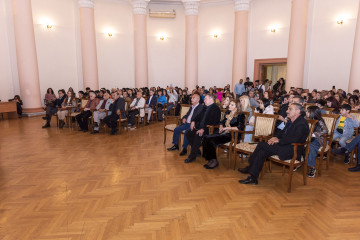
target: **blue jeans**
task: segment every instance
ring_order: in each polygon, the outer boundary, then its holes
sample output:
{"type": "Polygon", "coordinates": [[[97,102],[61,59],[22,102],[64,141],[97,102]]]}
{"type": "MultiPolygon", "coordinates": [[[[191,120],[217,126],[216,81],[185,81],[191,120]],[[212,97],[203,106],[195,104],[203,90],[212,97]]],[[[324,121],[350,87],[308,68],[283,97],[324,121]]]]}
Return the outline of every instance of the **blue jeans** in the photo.
{"type": "Polygon", "coordinates": [[[352,136],[348,137],[347,137],[340,133],[335,130],[333,137],[333,140],[339,139],[339,143],[341,147],[345,147],[346,145],[346,141],[350,139],[351,137],[352,136]]]}
{"type": "MultiPolygon", "coordinates": [[[[359,135],[355,137],[350,143],[345,146],[345,149],[350,152],[358,146],[359,149],[360,147],[360,135],[359,135]]],[[[358,156],[357,163],[360,164],[360,155],[358,152],[358,156]]]]}
{"type": "MultiPolygon", "coordinates": [[[[174,129],[173,138],[173,144],[178,144],[179,142],[179,138],[181,133],[185,130],[185,131],[189,131],[190,129],[190,124],[188,123],[186,123],[179,126],[174,129]]],[[[182,147],[186,149],[188,145],[188,141],[186,137],[186,134],[184,134],[184,141],[182,147]]]]}
{"type": "Polygon", "coordinates": [[[315,138],[315,140],[311,142],[309,151],[308,160],[308,166],[313,167],[315,167],[316,158],[319,150],[321,146],[321,145],[318,140],[318,139],[315,138]]]}
{"type": "Polygon", "coordinates": [[[169,105],[167,107],[167,113],[168,115],[170,111],[174,106],[175,108],[175,104],[173,103],[169,103],[169,105]]]}
{"type": "MultiPolygon", "coordinates": [[[[244,141],[245,142],[252,142],[252,134],[245,134],[244,141]]],[[[245,130],[246,131],[252,131],[254,128],[254,126],[246,125],[245,130]]]]}

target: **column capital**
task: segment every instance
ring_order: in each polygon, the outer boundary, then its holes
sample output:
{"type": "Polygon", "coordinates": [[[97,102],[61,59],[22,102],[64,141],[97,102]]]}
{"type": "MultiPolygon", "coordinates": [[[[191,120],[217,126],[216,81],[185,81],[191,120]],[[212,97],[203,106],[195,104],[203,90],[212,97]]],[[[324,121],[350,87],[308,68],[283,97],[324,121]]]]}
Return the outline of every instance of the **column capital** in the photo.
{"type": "Polygon", "coordinates": [[[194,15],[198,15],[198,11],[200,0],[182,0],[183,4],[185,8],[185,15],[187,16],[194,15]]]}
{"type": "Polygon", "coordinates": [[[151,0],[134,0],[132,1],[133,9],[133,13],[139,15],[146,15],[147,13],[147,9],[146,11],[147,6],[150,1],[151,0]]]}
{"type": "Polygon", "coordinates": [[[249,11],[249,4],[250,0],[234,0],[235,4],[235,12],[242,11],[249,11]]]}
{"type": "Polygon", "coordinates": [[[94,0],[78,0],[79,7],[90,8],[94,8],[94,0]]]}

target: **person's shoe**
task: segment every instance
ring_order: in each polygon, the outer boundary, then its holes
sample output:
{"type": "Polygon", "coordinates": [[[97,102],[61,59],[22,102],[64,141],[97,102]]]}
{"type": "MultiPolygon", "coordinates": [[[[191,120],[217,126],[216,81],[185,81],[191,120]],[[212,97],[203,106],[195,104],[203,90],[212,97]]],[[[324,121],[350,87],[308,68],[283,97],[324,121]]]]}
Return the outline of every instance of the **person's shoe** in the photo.
{"type": "Polygon", "coordinates": [[[338,155],[343,155],[341,156],[346,155],[344,154],[348,151],[344,148],[342,146],[341,148],[333,149],[331,151],[332,153],[338,155]]]}
{"type": "Polygon", "coordinates": [[[249,173],[249,166],[244,167],[246,168],[238,168],[238,170],[240,173],[247,174],[249,173]]]}
{"type": "Polygon", "coordinates": [[[187,149],[185,148],[183,148],[179,155],[182,156],[186,155],[187,153],[187,149]]]}
{"type": "Polygon", "coordinates": [[[352,168],[348,168],[348,171],[353,172],[360,172],[360,166],[358,163],[358,165],[352,168]]]}
{"type": "Polygon", "coordinates": [[[50,126],[51,125],[47,122],[46,124],[41,127],[43,128],[49,128],[50,126]]]}
{"type": "Polygon", "coordinates": [[[88,132],[88,129],[83,129],[82,131],[85,133],[86,132],[88,132]]]}
{"type": "Polygon", "coordinates": [[[77,131],[82,132],[83,132],[84,129],[81,129],[81,128],[77,131]]]}
{"type": "Polygon", "coordinates": [[[132,126],[128,129],[131,130],[135,130],[136,128],[135,124],[134,126],[132,126]]]}
{"type": "Polygon", "coordinates": [[[239,180],[239,183],[244,184],[251,184],[256,185],[258,184],[258,180],[252,176],[249,176],[248,178],[241,180],[239,180]]]}
{"type": "Polygon", "coordinates": [[[346,153],[348,154],[345,154],[344,164],[345,162],[345,164],[349,164],[350,162],[350,154],[346,153]]]}
{"type": "Polygon", "coordinates": [[[41,118],[44,120],[48,119],[47,118],[46,116],[41,118]]]}
{"type": "Polygon", "coordinates": [[[166,150],[171,151],[179,150],[179,148],[178,144],[174,144],[174,145],[166,150]]]}
{"type": "Polygon", "coordinates": [[[59,128],[62,129],[65,124],[62,120],[59,120],[59,128]],[[63,125],[63,123],[64,123],[64,124],[63,125]]]}
{"type": "Polygon", "coordinates": [[[96,130],[94,130],[90,133],[93,134],[98,134],[100,132],[96,130]]]}
{"type": "Polygon", "coordinates": [[[315,177],[316,169],[314,167],[310,167],[308,172],[307,176],[313,178],[315,177]]]}
{"type": "Polygon", "coordinates": [[[117,133],[118,129],[112,129],[110,135],[115,135],[117,133]]]}
{"type": "Polygon", "coordinates": [[[149,122],[146,122],[145,125],[148,126],[149,124],[149,122]]]}
{"type": "Polygon", "coordinates": [[[205,168],[208,169],[213,169],[217,167],[218,167],[219,163],[216,159],[211,159],[213,160],[210,160],[208,164],[207,164],[205,168]]]}
{"type": "Polygon", "coordinates": [[[300,165],[296,166],[295,166],[293,170],[293,172],[295,172],[302,166],[300,165]]]}
{"type": "Polygon", "coordinates": [[[197,159],[193,158],[188,157],[187,160],[186,158],[184,162],[186,163],[190,163],[195,161],[197,159]]]}

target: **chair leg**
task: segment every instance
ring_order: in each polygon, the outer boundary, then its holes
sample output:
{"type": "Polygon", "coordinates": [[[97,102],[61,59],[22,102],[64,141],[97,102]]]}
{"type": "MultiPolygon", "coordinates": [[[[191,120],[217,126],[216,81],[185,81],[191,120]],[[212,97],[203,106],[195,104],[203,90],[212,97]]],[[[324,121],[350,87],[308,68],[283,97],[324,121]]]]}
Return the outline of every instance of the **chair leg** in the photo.
{"type": "Polygon", "coordinates": [[[166,142],[166,129],[164,129],[164,145],[166,142]]]}
{"type": "Polygon", "coordinates": [[[269,172],[272,173],[272,163],[273,162],[269,161],[269,172]]]}
{"type": "Polygon", "coordinates": [[[304,163],[303,168],[303,182],[305,186],[307,183],[307,167],[304,163]]]}
{"type": "Polygon", "coordinates": [[[282,176],[284,176],[285,172],[285,166],[283,166],[282,172],[282,176]]]}
{"type": "Polygon", "coordinates": [[[291,185],[293,173],[294,166],[292,165],[290,165],[289,173],[288,182],[288,190],[287,190],[290,194],[291,190],[291,185]]]}

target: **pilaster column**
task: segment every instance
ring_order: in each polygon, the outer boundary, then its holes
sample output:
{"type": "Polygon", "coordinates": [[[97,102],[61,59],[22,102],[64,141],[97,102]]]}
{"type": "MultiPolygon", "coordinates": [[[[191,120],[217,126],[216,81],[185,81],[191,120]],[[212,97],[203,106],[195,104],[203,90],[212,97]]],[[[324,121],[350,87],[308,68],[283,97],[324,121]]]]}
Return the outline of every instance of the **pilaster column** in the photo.
{"type": "Polygon", "coordinates": [[[98,76],[97,48],[96,47],[96,38],[94,18],[94,0],[79,0],[80,18],[81,43],[82,61],[83,83],[83,88],[89,87],[94,90],[99,89],[98,76]]]}
{"type": "Polygon", "coordinates": [[[247,76],[247,51],[248,45],[247,47],[248,41],[248,22],[249,0],[235,0],[235,11],[234,38],[233,59],[232,82],[232,89],[234,89],[236,84],[238,83],[240,79],[245,79],[247,76]]]}
{"type": "Polygon", "coordinates": [[[350,74],[350,78],[348,86],[348,92],[352,92],[353,90],[358,89],[360,88],[360,38],[360,4],[359,6],[356,29],[354,45],[353,50],[352,61],[350,74]]]}
{"type": "Polygon", "coordinates": [[[288,48],[287,73],[286,82],[286,90],[289,91],[291,87],[303,87],[304,69],[305,60],[306,40],[307,27],[308,17],[308,0],[292,0],[291,18],[290,27],[289,41],[288,48]]]}
{"type": "Polygon", "coordinates": [[[134,19],[134,37],[135,45],[134,43],[135,51],[135,88],[148,87],[148,65],[147,42],[147,10],[146,10],[149,0],[132,0],[133,7],[134,19]]]}
{"type": "Polygon", "coordinates": [[[31,0],[12,0],[12,6],[14,25],[16,51],[19,79],[20,91],[20,95],[23,101],[24,112],[32,112],[43,111],[41,108],[41,99],[39,77],[38,64],[35,41],[33,21],[31,4],[31,0]]]}
{"type": "Polygon", "coordinates": [[[186,30],[185,37],[186,35],[185,46],[185,86],[188,87],[190,92],[194,89],[198,83],[198,11],[200,0],[182,0],[185,10],[186,20],[185,18],[186,24],[186,30]]]}

